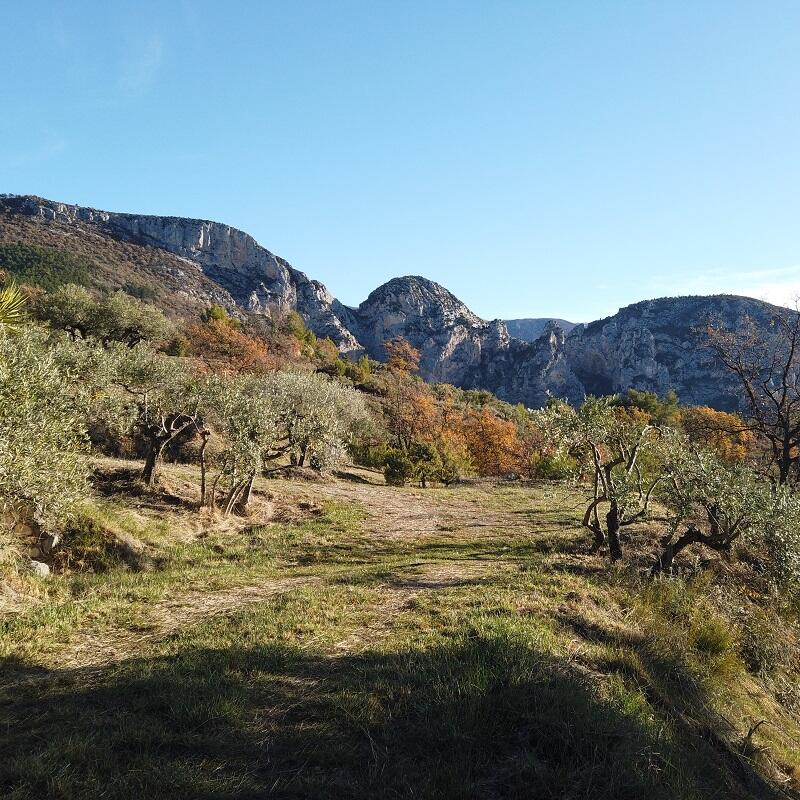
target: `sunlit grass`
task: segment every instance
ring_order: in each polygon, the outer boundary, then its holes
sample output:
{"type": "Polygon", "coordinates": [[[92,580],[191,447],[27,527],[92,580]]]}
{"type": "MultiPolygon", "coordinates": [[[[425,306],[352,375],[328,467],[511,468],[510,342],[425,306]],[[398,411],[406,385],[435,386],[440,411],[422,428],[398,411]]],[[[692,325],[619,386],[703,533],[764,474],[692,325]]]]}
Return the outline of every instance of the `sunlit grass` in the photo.
{"type": "MultiPolygon", "coordinates": [[[[800,766],[797,718],[778,704],[744,660],[746,637],[731,619],[712,575],[655,582],[587,555],[578,519],[580,491],[553,483],[435,488],[421,497],[450,509],[446,524],[419,536],[387,536],[357,499],[328,498],[325,486],[272,481],[260,488],[286,500],[296,496],[309,510],[291,520],[197,527],[185,509],[151,517],[112,499],[97,512],[104,527],[115,527],[147,544],[154,566],[140,572],[110,558],[101,571],[68,572],[39,583],[28,610],[3,617],[0,640],[7,678],[0,690],[9,733],[0,735],[0,794],[12,798],[365,797],[451,798],[480,797],[704,798],[762,796],[735,775],[720,743],[744,736],[756,716],[771,716],[752,738],[775,757],[755,754],[752,761],[766,775],[779,767],[784,780],[800,766]],[[716,743],[700,732],[724,714],[732,723],[716,743]]],[[[777,678],[796,674],[781,653],[756,654],[777,678]]],[[[413,503],[421,490],[408,488],[385,497],[413,503]]]]}

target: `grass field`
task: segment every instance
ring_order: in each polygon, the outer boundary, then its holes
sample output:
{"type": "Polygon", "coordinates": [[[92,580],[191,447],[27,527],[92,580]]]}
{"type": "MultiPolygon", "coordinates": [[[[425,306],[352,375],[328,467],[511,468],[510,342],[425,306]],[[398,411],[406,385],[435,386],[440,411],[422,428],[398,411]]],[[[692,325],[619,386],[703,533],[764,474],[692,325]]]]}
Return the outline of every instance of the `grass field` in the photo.
{"type": "Polygon", "coordinates": [[[790,617],[763,608],[763,641],[737,621],[737,587],[728,568],[710,568],[690,578],[653,582],[644,576],[653,532],[634,531],[629,562],[620,569],[589,553],[578,522],[581,496],[558,484],[477,483],[446,489],[388,488],[376,474],[354,469],[326,480],[278,479],[261,482],[254,516],[246,520],[208,519],[192,509],[197,475],[189,467],[169,466],[161,493],[125,492],[126,463],[103,462],[96,524],[74,547],[69,568],[45,581],[9,574],[5,583],[0,646],[0,795],[9,798],[518,798],[716,798],[795,796],[800,782],[796,641],[790,617]],[[145,557],[134,570],[107,543],[108,530],[143,542],[145,557]]]}

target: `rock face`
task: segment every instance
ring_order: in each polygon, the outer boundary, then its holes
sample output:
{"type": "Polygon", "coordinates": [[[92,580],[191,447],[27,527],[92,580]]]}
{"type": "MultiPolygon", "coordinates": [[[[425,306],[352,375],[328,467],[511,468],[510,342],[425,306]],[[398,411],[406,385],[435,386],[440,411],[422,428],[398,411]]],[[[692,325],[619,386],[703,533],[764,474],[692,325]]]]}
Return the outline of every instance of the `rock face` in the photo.
{"type": "Polygon", "coordinates": [[[248,234],[225,224],[204,220],[107,212],[27,196],[1,198],[0,204],[16,213],[67,224],[88,224],[113,237],[131,243],[165,250],[199,266],[206,276],[229,292],[239,307],[250,312],[268,314],[272,308],[299,309],[317,335],[331,336],[343,352],[355,352],[361,349],[347,327],[347,321],[339,318],[340,313],[347,317],[347,310],[333,298],[324,285],[311,279],[284,260],[262,247],[248,234]]]}
{"type": "Polygon", "coordinates": [[[359,340],[370,355],[376,358],[383,358],[383,343],[398,336],[406,338],[421,352],[420,370],[430,379],[442,382],[458,382],[466,371],[481,360],[482,341],[489,325],[474,314],[445,288],[429,280],[416,276],[393,279],[372,292],[353,314],[359,340]]]}
{"type": "Polygon", "coordinates": [[[373,291],[357,309],[340,304],[322,283],[313,280],[236,228],[213,221],[107,212],[26,196],[0,196],[0,213],[37,221],[38,227],[56,226],[67,250],[73,229],[150,250],[174,261],[168,274],[198,301],[232,303],[237,313],[270,314],[275,310],[296,309],[318,336],[332,338],[341,352],[354,357],[363,353],[382,360],[386,341],[401,335],[421,352],[421,374],[427,379],[469,388],[488,389],[504,399],[536,407],[557,396],[579,403],[586,395],[622,392],[631,387],[662,393],[674,388],[681,400],[730,410],[736,403],[734,386],[703,345],[700,329],[709,321],[735,328],[746,315],[766,327],[777,309],[758,300],[729,296],[669,298],[642,302],[625,308],[609,318],[578,326],[558,320],[483,321],[441,285],[416,275],[394,279],[373,291]]]}
{"type": "Polygon", "coordinates": [[[766,303],[748,298],[726,295],[658,299],[640,302],[622,309],[614,316],[585,325],[576,326],[565,341],[566,358],[588,394],[598,395],[622,392],[632,387],[662,394],[671,389],[675,390],[682,402],[706,405],[725,410],[734,410],[737,405],[736,385],[705,345],[704,327],[709,324],[735,330],[748,317],[765,330],[779,309],[766,303]]]}
{"type": "Polygon", "coordinates": [[[371,356],[383,359],[385,342],[399,335],[405,338],[421,352],[420,371],[427,380],[450,383],[464,388],[489,389],[503,399],[535,406],[543,404],[549,397],[558,396],[577,402],[583,397],[583,390],[564,358],[564,333],[556,326],[549,326],[535,342],[530,343],[510,336],[506,325],[502,320],[484,321],[472,312],[448,290],[436,283],[418,276],[410,276],[391,280],[371,293],[353,314],[359,340],[371,356]]]}

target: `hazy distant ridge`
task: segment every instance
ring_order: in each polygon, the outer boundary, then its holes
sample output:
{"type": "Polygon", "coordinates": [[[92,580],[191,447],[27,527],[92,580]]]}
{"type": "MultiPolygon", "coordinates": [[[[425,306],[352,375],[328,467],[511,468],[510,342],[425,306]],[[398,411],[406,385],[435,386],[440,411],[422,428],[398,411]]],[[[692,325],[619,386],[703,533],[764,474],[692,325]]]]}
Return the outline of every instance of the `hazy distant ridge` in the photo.
{"type": "Polygon", "coordinates": [[[558,318],[524,318],[520,319],[505,320],[509,334],[526,341],[532,342],[540,337],[548,323],[555,323],[567,334],[575,327],[576,323],[571,322],[558,318]]]}

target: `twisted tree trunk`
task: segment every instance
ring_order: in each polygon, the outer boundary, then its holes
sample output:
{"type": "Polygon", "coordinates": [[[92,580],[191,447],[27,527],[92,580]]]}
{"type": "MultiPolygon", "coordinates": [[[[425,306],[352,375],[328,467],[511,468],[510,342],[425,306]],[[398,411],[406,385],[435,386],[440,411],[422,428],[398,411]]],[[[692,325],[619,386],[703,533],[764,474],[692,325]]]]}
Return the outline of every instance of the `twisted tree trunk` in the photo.
{"type": "Polygon", "coordinates": [[[172,437],[160,435],[152,435],[148,443],[148,450],[141,475],[141,479],[149,486],[154,486],[157,475],[157,466],[161,459],[165,447],[172,437]]]}
{"type": "Polygon", "coordinates": [[[616,500],[612,500],[606,519],[608,535],[610,560],[613,562],[620,560],[623,554],[620,536],[621,523],[618,505],[616,500]]]}

